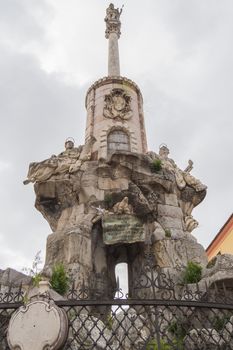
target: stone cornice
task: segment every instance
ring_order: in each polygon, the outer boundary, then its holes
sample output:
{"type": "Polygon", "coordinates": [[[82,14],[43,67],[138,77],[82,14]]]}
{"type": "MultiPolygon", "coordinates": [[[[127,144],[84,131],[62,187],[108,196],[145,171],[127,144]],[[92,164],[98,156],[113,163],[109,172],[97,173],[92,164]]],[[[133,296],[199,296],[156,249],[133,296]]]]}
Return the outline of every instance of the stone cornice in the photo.
{"type": "Polygon", "coordinates": [[[107,85],[110,84],[119,84],[126,85],[134,89],[140,96],[142,99],[142,95],[138,85],[128,78],[119,76],[120,77],[104,77],[98,80],[91,85],[86,94],[85,103],[86,109],[87,107],[87,98],[90,92],[94,89],[94,90],[101,86],[107,85]]]}

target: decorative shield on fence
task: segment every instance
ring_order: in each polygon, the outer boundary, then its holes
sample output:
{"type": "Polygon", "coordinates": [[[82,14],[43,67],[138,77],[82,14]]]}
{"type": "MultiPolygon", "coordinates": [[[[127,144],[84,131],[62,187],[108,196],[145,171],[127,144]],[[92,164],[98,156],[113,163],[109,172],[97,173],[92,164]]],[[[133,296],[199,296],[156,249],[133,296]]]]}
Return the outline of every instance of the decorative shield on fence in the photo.
{"type": "Polygon", "coordinates": [[[66,340],[68,331],[68,322],[66,312],[55,305],[53,301],[48,302],[42,301],[35,301],[23,306],[21,306],[11,317],[8,329],[8,334],[7,336],[10,349],[32,350],[42,350],[47,349],[56,350],[60,348],[66,340]]]}

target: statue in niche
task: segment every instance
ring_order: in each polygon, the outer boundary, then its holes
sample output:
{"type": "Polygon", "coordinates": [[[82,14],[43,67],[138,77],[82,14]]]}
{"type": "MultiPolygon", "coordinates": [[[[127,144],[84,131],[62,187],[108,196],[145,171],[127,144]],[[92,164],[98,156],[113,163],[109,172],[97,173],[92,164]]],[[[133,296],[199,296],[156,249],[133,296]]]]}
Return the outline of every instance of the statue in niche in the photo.
{"type": "Polygon", "coordinates": [[[105,104],[103,112],[104,116],[107,118],[115,119],[118,118],[122,120],[127,120],[131,118],[132,116],[131,101],[131,97],[126,94],[124,90],[120,89],[113,89],[110,94],[105,96],[105,104]]]}
{"type": "Polygon", "coordinates": [[[164,145],[160,147],[159,152],[159,157],[162,161],[163,167],[174,173],[176,180],[177,185],[180,190],[181,190],[187,185],[195,189],[195,191],[199,192],[204,190],[208,187],[203,184],[200,181],[190,174],[190,172],[193,168],[193,163],[190,159],[188,165],[184,171],[179,168],[178,167],[174,161],[170,158],[168,158],[169,151],[168,147],[164,145]]]}
{"type": "Polygon", "coordinates": [[[114,205],[112,211],[113,209],[114,214],[119,214],[119,215],[123,214],[127,214],[129,215],[133,213],[133,211],[132,207],[128,202],[128,197],[124,197],[122,201],[119,202],[114,205]]]}
{"type": "Polygon", "coordinates": [[[51,176],[60,174],[71,173],[75,171],[76,169],[75,165],[80,157],[82,150],[83,146],[79,146],[78,148],[74,147],[74,142],[69,139],[65,143],[65,150],[57,156],[53,155],[48,159],[41,162],[36,162],[30,163],[28,172],[27,179],[23,182],[25,185],[31,182],[33,183],[38,182],[43,182],[51,178],[51,176]]]}

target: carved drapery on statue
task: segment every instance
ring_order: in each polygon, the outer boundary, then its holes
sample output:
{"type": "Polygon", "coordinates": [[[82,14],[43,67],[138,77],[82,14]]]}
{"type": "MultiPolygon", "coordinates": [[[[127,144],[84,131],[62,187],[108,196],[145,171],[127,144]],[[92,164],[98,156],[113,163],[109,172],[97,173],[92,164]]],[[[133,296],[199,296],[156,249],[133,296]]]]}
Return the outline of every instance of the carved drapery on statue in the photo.
{"type": "Polygon", "coordinates": [[[52,155],[50,158],[40,162],[36,162],[30,163],[27,178],[24,182],[25,185],[29,183],[43,182],[48,180],[54,175],[60,175],[68,173],[72,174],[79,170],[83,162],[90,160],[91,156],[91,147],[96,140],[93,136],[84,146],[74,147],[74,142],[69,140],[65,142],[65,151],[61,152],[58,156],[52,155]]]}
{"type": "Polygon", "coordinates": [[[161,147],[160,146],[159,154],[159,158],[160,158],[162,162],[162,166],[173,173],[175,176],[176,181],[177,185],[180,190],[184,189],[186,185],[187,185],[195,189],[196,193],[204,190],[208,187],[206,185],[202,184],[200,180],[191,175],[190,172],[193,167],[193,163],[190,159],[188,165],[184,171],[179,168],[176,164],[173,159],[169,158],[168,159],[169,150],[165,145],[161,147]]]}
{"type": "Polygon", "coordinates": [[[132,114],[131,103],[131,98],[124,90],[120,89],[113,89],[110,94],[106,95],[105,98],[105,103],[103,111],[104,116],[107,118],[116,119],[118,118],[122,120],[127,120],[131,118],[133,113],[132,114]]]}

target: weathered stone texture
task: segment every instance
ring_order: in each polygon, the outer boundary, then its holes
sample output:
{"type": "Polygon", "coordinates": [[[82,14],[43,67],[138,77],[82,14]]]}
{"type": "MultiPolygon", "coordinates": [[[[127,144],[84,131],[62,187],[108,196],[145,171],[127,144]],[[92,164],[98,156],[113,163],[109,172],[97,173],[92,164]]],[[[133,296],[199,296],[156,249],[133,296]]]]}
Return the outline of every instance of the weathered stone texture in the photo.
{"type": "Polygon", "coordinates": [[[203,247],[195,242],[187,239],[181,239],[175,240],[171,238],[160,240],[154,243],[152,249],[157,263],[161,268],[172,267],[175,269],[180,270],[184,269],[187,265],[188,261],[194,261],[202,265],[202,266],[206,266],[207,262],[207,258],[203,247]]]}
{"type": "Polygon", "coordinates": [[[167,205],[162,205],[158,204],[158,215],[162,217],[166,216],[167,217],[182,219],[183,217],[182,210],[178,207],[171,206],[167,205]]]}
{"type": "Polygon", "coordinates": [[[83,278],[95,290],[98,295],[112,295],[116,281],[114,269],[117,262],[129,262],[133,265],[131,278],[136,279],[143,260],[144,248],[149,246],[160,268],[170,269],[171,275],[177,271],[178,276],[189,260],[193,260],[205,266],[207,262],[204,249],[200,246],[189,232],[192,219],[191,212],[194,207],[203,197],[203,191],[196,192],[193,188],[186,186],[181,190],[177,185],[175,176],[171,168],[162,167],[158,172],[152,172],[152,160],[160,158],[155,153],[149,155],[117,150],[106,159],[94,160],[90,158],[81,161],[80,166],[70,173],[56,174],[47,181],[35,183],[36,198],[36,206],[48,221],[54,233],[48,236],[46,262],[44,271],[47,275],[51,274],[52,267],[57,262],[63,262],[76,284],[81,285],[83,278]]]}

